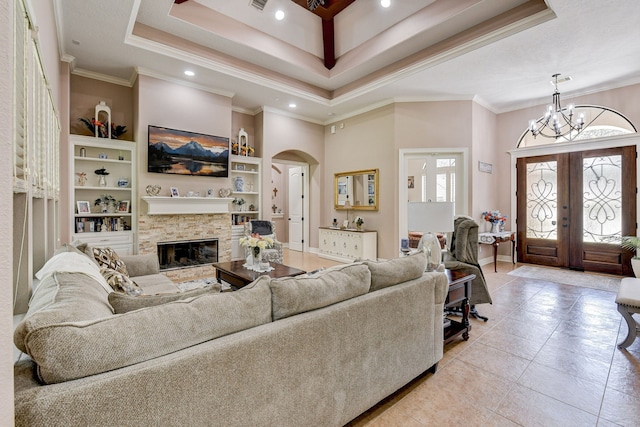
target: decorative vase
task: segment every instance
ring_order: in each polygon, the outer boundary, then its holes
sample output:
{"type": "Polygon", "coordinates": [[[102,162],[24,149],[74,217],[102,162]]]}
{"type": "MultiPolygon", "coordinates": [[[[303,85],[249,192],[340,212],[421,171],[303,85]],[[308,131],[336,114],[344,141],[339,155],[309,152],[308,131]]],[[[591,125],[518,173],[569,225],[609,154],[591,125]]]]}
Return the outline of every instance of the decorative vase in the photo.
{"type": "Polygon", "coordinates": [[[99,186],[102,187],[106,187],[107,185],[106,176],[104,175],[99,175],[99,186]]]}
{"type": "Polygon", "coordinates": [[[240,192],[242,192],[243,191],[244,183],[243,177],[239,176],[237,178],[236,176],[234,183],[235,191],[240,192]]]}
{"type": "Polygon", "coordinates": [[[491,233],[499,233],[500,231],[500,222],[491,222],[491,233]]]}
{"type": "Polygon", "coordinates": [[[255,270],[260,270],[260,264],[262,260],[262,252],[259,247],[256,247],[252,249],[253,255],[253,265],[255,270]]]}

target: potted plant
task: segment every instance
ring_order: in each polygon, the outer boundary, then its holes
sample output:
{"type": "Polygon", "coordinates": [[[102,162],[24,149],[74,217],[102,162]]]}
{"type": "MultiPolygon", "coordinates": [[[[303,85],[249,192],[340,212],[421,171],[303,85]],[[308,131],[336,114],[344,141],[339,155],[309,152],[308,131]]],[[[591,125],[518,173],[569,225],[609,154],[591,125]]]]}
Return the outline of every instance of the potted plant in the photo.
{"type": "Polygon", "coordinates": [[[95,206],[100,206],[101,213],[114,212],[117,204],[116,199],[112,196],[108,194],[103,194],[93,202],[95,206]]]}
{"type": "Polygon", "coordinates": [[[245,200],[242,198],[235,198],[232,202],[236,207],[237,210],[240,211],[242,210],[242,204],[243,206],[245,204],[245,200]]]}
{"type": "Polygon", "coordinates": [[[362,217],[358,216],[353,220],[353,223],[355,223],[358,231],[360,231],[362,228],[363,222],[364,224],[364,220],[362,217]]]}
{"type": "Polygon", "coordinates": [[[621,240],[621,248],[629,250],[633,252],[633,256],[631,260],[631,265],[634,272],[635,277],[640,277],[640,258],[637,253],[637,251],[640,247],[640,237],[636,236],[623,236],[621,240]]]}

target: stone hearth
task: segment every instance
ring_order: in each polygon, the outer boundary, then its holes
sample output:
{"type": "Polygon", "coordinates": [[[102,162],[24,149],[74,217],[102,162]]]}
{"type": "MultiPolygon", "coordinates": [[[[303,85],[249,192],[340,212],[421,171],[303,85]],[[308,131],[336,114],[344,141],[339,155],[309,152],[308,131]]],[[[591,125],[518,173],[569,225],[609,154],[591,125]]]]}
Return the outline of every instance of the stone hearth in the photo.
{"type": "MultiPolygon", "coordinates": [[[[138,227],[138,254],[157,253],[157,242],[209,239],[218,238],[218,256],[220,262],[231,261],[231,213],[221,213],[219,214],[190,214],[168,215],[140,215],[138,227]]],[[[215,269],[210,265],[194,267],[168,271],[163,274],[176,282],[195,277],[210,277],[215,275],[215,269]]]]}

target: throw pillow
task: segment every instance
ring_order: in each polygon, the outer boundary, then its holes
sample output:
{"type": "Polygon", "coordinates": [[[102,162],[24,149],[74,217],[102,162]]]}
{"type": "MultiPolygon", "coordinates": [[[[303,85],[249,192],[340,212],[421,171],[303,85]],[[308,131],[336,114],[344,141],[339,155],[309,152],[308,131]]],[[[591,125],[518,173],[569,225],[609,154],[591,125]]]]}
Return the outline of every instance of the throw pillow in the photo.
{"type": "Polygon", "coordinates": [[[193,289],[185,292],[165,293],[150,295],[142,295],[134,296],[117,292],[109,294],[108,300],[114,310],[115,314],[120,314],[139,309],[164,304],[169,302],[191,298],[207,293],[219,293],[221,289],[221,285],[217,283],[205,287],[193,289]]]}
{"type": "Polygon", "coordinates": [[[371,271],[371,292],[407,281],[421,277],[424,273],[426,266],[426,256],[422,251],[415,254],[408,256],[381,262],[369,261],[363,262],[368,266],[371,271]]]}
{"type": "Polygon", "coordinates": [[[142,289],[125,274],[113,269],[103,266],[100,268],[100,272],[106,280],[109,285],[117,292],[123,292],[130,295],[139,295],[142,293],[142,289]]]}
{"type": "Polygon", "coordinates": [[[92,248],[93,256],[100,266],[115,270],[120,273],[124,275],[129,276],[125,263],[122,261],[114,250],[108,247],[106,248],[99,248],[95,247],[92,248]]]}

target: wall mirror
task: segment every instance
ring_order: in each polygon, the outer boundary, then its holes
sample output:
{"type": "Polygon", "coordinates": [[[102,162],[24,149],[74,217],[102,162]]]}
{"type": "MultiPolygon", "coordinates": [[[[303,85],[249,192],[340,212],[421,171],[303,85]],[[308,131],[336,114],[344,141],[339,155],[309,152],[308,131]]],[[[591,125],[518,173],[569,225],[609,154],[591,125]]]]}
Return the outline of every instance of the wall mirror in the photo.
{"type": "Polygon", "coordinates": [[[352,210],[378,210],[379,186],[379,182],[378,169],[371,169],[365,170],[336,173],[334,176],[334,204],[335,209],[340,210],[345,209],[346,202],[349,201],[352,210]]]}

